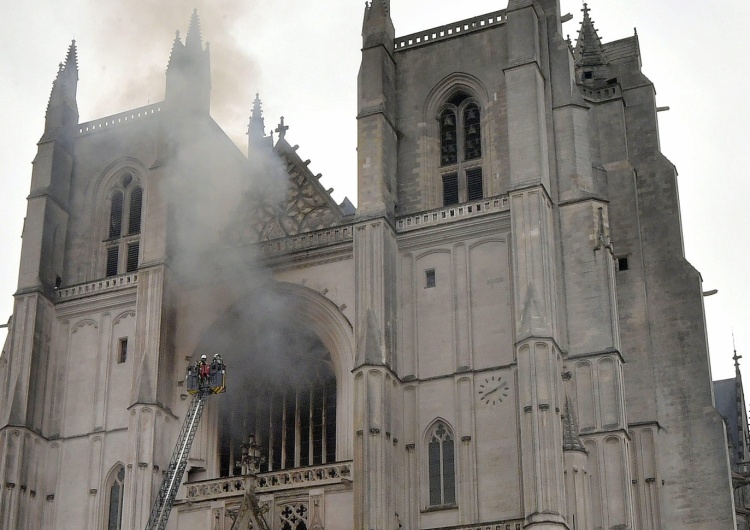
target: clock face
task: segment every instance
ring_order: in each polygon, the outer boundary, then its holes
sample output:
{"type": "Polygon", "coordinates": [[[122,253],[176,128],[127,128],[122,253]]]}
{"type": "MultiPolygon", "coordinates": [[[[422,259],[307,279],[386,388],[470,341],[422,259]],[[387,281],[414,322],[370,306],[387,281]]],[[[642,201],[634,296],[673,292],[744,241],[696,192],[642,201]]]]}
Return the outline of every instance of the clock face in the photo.
{"type": "Polygon", "coordinates": [[[501,403],[506,400],[509,394],[509,384],[499,376],[493,376],[489,377],[486,377],[483,382],[479,384],[479,388],[478,392],[481,403],[482,402],[486,405],[494,405],[498,403],[501,403]]]}

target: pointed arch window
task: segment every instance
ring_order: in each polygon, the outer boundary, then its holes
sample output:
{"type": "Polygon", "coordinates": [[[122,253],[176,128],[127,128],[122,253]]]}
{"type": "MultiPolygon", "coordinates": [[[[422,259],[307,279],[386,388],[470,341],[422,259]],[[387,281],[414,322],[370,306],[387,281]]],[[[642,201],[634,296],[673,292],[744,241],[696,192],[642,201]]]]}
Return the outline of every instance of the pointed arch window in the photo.
{"type": "Polygon", "coordinates": [[[439,421],[432,428],[428,434],[427,444],[428,454],[428,506],[446,506],[455,505],[456,501],[455,445],[453,433],[445,423],[439,421]]]}
{"type": "Polygon", "coordinates": [[[140,237],[142,225],[143,190],[131,173],[127,172],[120,176],[114,189],[110,194],[109,205],[109,222],[107,238],[104,242],[104,248],[105,276],[109,277],[137,271],[140,254],[140,237]]]}
{"type": "Polygon", "coordinates": [[[125,471],[124,467],[120,465],[112,472],[110,480],[108,484],[107,493],[107,503],[106,530],[122,530],[122,520],[123,502],[125,471]]]}
{"type": "Polygon", "coordinates": [[[220,466],[221,476],[232,476],[238,472],[236,464],[241,455],[242,445],[250,434],[254,436],[263,456],[262,471],[274,471],[332,463],[336,461],[337,453],[336,443],[337,383],[329,353],[318,339],[312,336],[303,336],[291,330],[285,335],[289,344],[295,344],[297,351],[290,354],[283,352],[274,359],[256,359],[257,366],[264,366],[268,363],[285,364],[283,360],[288,354],[294,358],[285,369],[285,374],[270,377],[270,372],[277,368],[270,368],[245,386],[242,406],[232,405],[233,411],[223,411],[220,466]]]}
{"type": "Polygon", "coordinates": [[[482,119],[480,105],[467,93],[459,91],[446,102],[438,117],[440,132],[440,159],[443,205],[448,206],[463,202],[481,199],[484,195],[482,160],[482,119]]]}

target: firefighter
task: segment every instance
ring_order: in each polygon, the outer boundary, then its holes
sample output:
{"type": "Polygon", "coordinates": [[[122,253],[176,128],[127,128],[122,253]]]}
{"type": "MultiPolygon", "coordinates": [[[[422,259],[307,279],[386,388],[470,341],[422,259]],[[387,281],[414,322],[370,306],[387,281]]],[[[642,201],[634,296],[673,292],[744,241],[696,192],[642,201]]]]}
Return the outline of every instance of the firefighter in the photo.
{"type": "Polygon", "coordinates": [[[210,373],[210,367],[207,362],[207,358],[205,354],[200,356],[201,357],[198,363],[198,374],[201,380],[201,382],[205,382],[208,378],[210,373]]]}

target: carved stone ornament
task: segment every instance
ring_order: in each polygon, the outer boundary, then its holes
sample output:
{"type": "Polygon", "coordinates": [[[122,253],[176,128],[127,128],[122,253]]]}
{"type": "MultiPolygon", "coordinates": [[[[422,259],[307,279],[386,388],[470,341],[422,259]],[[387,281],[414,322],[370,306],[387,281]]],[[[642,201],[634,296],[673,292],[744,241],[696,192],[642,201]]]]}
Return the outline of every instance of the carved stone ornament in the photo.
{"type": "Polygon", "coordinates": [[[342,217],[337,205],[313,175],[304,167],[294,161],[287,155],[282,155],[282,159],[286,166],[286,172],[289,176],[286,191],[275,189],[273,184],[268,184],[262,189],[257,190],[248,200],[247,207],[240,225],[240,239],[253,242],[277,239],[326,228],[336,225],[342,217]]]}

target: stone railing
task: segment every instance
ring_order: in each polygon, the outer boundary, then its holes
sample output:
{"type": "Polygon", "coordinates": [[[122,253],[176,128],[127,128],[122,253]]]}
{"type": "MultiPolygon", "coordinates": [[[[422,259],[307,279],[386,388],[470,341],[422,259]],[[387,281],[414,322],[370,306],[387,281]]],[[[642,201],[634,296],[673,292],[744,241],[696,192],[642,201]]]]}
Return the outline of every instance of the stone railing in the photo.
{"type": "MultiPolygon", "coordinates": [[[[351,461],[347,461],[305,468],[298,468],[259,474],[256,480],[256,492],[265,493],[300,488],[319,487],[332,484],[349,483],[353,480],[353,466],[351,461]]],[[[244,490],[242,477],[232,477],[184,484],[184,499],[191,501],[206,500],[241,495],[244,490]]]]}
{"type": "Polygon", "coordinates": [[[118,276],[110,277],[92,282],[72,286],[59,289],[56,292],[58,301],[69,300],[107,291],[117,290],[136,286],[138,278],[137,272],[118,276]]]}
{"type": "Polygon", "coordinates": [[[524,519],[512,519],[514,520],[509,520],[466,525],[434,528],[429,530],[519,530],[523,529],[524,519]]]}
{"type": "Polygon", "coordinates": [[[342,227],[325,229],[291,236],[281,239],[276,239],[263,242],[260,245],[261,253],[267,257],[303,250],[315,247],[321,247],[335,243],[349,242],[353,240],[353,230],[351,226],[344,226],[342,227]]]}
{"type": "Polygon", "coordinates": [[[507,17],[505,10],[501,10],[461,21],[397,38],[395,42],[395,51],[401,51],[434,42],[447,39],[489,27],[505,23],[507,17]]]}
{"type": "Polygon", "coordinates": [[[484,199],[441,209],[403,217],[397,219],[396,224],[396,228],[399,233],[405,232],[429,226],[433,226],[451,222],[469,217],[476,217],[509,210],[509,203],[508,196],[499,196],[497,197],[484,199]]]}
{"type": "Polygon", "coordinates": [[[119,124],[128,123],[138,119],[154,116],[160,113],[162,103],[156,103],[114,115],[81,124],[79,124],[79,134],[86,134],[119,125],[119,124]]]}

